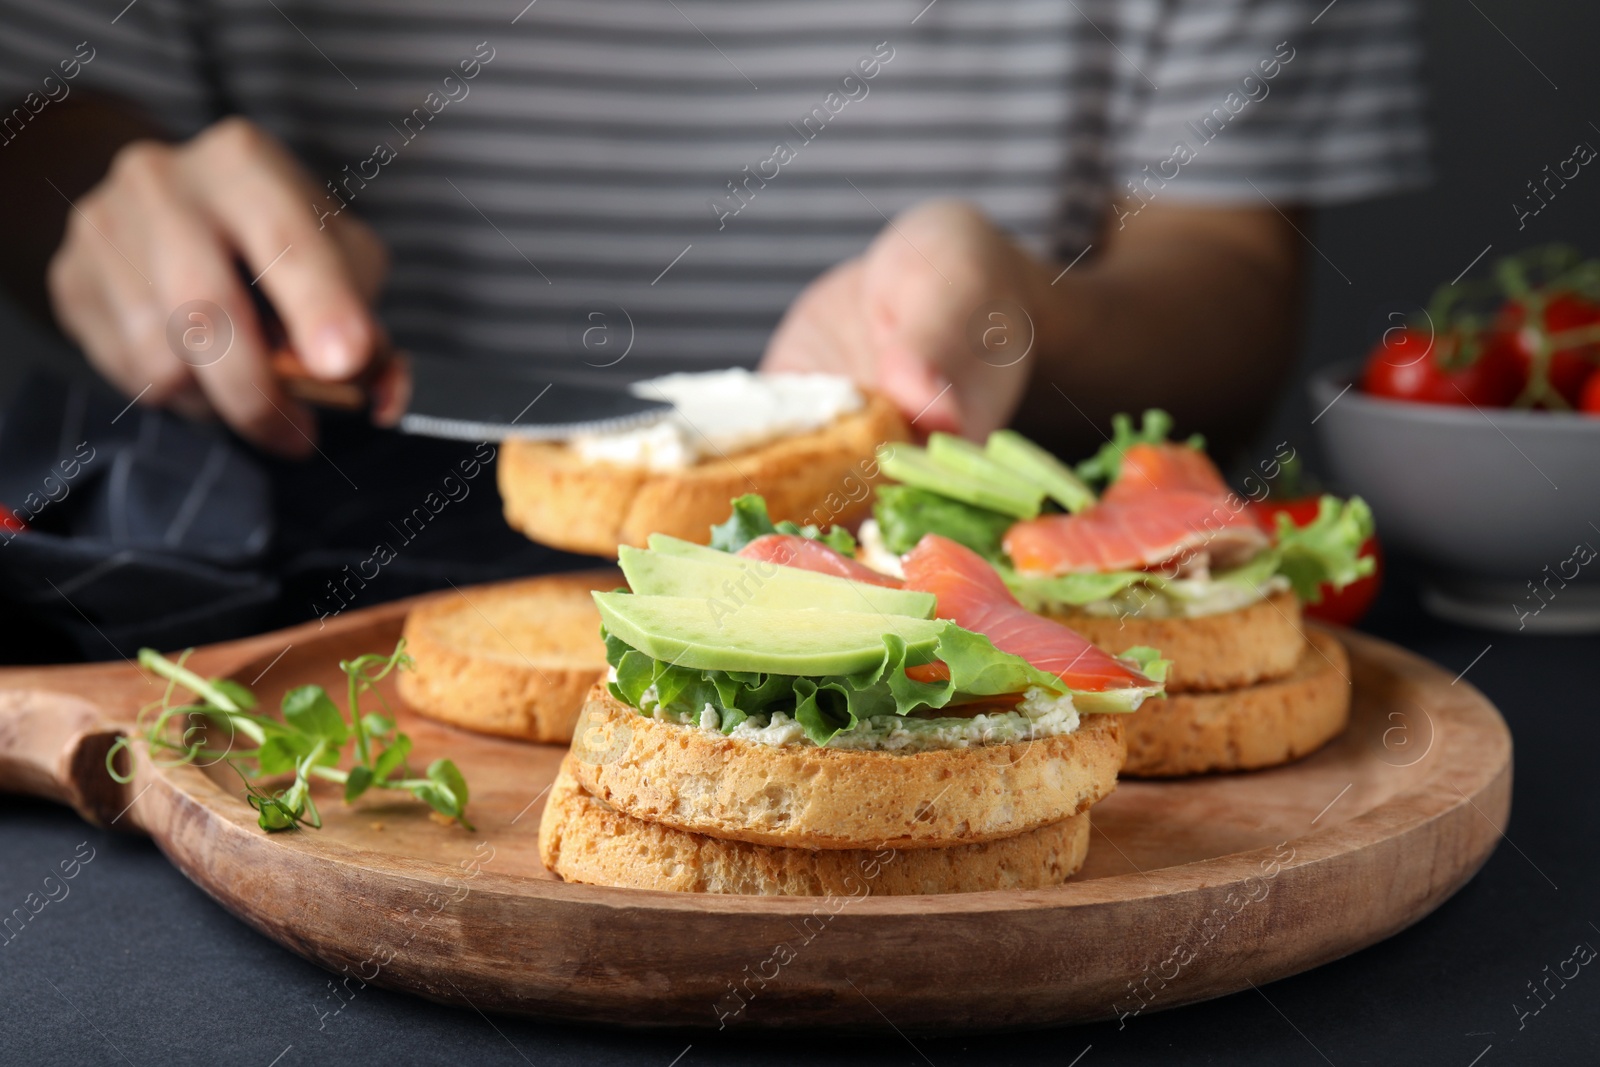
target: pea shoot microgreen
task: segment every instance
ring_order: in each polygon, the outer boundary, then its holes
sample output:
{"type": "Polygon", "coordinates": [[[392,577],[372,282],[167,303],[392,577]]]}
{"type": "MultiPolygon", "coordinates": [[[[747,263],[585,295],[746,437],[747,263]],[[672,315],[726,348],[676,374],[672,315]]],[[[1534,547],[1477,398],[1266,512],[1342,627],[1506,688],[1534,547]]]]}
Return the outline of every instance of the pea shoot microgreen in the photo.
{"type": "MultiPolygon", "coordinates": [[[[377,684],[394,671],[411,667],[402,638],[390,655],[370,654],[339,662],[347,681],[348,712],[342,711],[321,685],[303,685],[287,691],[281,700],[281,719],[256,713],[257,700],[248,688],[230,679],[205,679],[185,666],[192,649],[171,660],[150,648],[139,650],[138,665],[168,681],[162,697],[140,710],[136,731],[158,766],[230,764],[244,780],[247,802],[258,812],[260,828],[270,832],[305,826],[320,828],[323,820],[309,788],[314,777],[342,784],[347,804],[372,789],[402,790],[470,830],[474,829],[464,814],[470,791],[459,769],[448,759],[434,760],[420,777],[406,764],[413,745],[408,735],[399,732],[377,684]],[[375,694],[382,711],[361,711],[360,700],[368,692],[375,694]],[[352,741],[354,762],[346,771],[337,766],[352,741]],[[293,774],[292,783],[274,790],[269,782],[293,774]],[[180,688],[188,698],[174,699],[180,688]]],[[[107,755],[107,771],[120,783],[132,780],[116,769],[117,754],[131,743],[127,736],[118,739],[107,755]]]]}

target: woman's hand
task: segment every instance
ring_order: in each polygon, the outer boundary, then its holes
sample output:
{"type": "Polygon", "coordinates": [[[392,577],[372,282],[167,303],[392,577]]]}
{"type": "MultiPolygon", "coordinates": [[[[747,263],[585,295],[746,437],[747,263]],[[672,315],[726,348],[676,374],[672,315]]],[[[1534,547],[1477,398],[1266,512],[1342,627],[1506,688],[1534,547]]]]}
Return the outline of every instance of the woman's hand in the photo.
{"type": "Polygon", "coordinates": [[[1037,311],[1048,288],[1046,269],[972,206],[958,201],[932,201],[902,213],[881,232],[864,254],[824,273],[794,301],[768,345],[761,368],[774,371],[818,371],[841,374],[888,396],[923,433],[941,429],[979,439],[1007,422],[1019,404],[1032,372],[1037,311]]]}
{"type": "Polygon", "coordinates": [[[48,272],[49,291],[57,319],[101,374],[129,396],[198,415],[213,412],[258,446],[289,456],[309,453],[316,431],[309,411],[285,394],[268,367],[268,347],[249,290],[258,284],[282,319],[290,343],[315,376],[335,380],[353,377],[365,366],[384,335],[370,308],[386,272],[387,254],[373,232],[347,212],[317,216],[335,205],[276,140],[243,119],[227,119],[178,146],[139,140],[120,149],[106,178],[78,202],[48,272]],[[214,350],[223,330],[231,332],[231,344],[220,354],[214,350]]]}

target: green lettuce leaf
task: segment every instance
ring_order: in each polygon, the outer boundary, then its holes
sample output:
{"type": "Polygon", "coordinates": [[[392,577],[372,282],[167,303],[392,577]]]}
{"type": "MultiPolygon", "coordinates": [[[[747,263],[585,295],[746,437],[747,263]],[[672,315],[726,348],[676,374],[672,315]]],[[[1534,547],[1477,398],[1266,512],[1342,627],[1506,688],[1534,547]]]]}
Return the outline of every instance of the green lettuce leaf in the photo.
{"type": "Polygon", "coordinates": [[[1278,514],[1275,551],[1280,558],[1277,571],[1287,577],[1302,601],[1315,604],[1321,600],[1319,588],[1325,582],[1338,589],[1374,572],[1374,559],[1357,557],[1360,547],[1375,529],[1369,506],[1358,496],[1343,502],[1329,494],[1320,498],[1318,516],[1306,526],[1298,528],[1286,514],[1278,514]]]}
{"type": "Polygon", "coordinates": [[[1372,573],[1376,564],[1369,558],[1359,558],[1357,552],[1374,529],[1370,508],[1358,497],[1345,502],[1331,496],[1323,496],[1316,520],[1304,527],[1296,527],[1287,515],[1279,515],[1275,544],[1233,570],[1212,573],[1209,579],[1172,579],[1153,572],[1126,571],[1046,577],[1019,574],[1005,567],[997,568],[1018,600],[1033,612],[1063,607],[1079,607],[1115,596],[1139,585],[1183,607],[1219,601],[1235,605],[1260,596],[1264,585],[1275,575],[1282,573],[1302,601],[1313,604],[1320,600],[1319,586],[1328,582],[1339,588],[1372,573]]]}
{"type": "MultiPolygon", "coordinates": [[[[1033,686],[1087,701],[1084,710],[1132,712],[1143,698],[1160,693],[1160,684],[1106,694],[1079,694],[1069,689],[1058,677],[1033,667],[1023,659],[997,650],[987,638],[947,622],[934,655],[949,666],[949,679],[925,683],[909,677],[906,645],[897,635],[885,634],[883,659],[876,664],[855,674],[818,677],[692,669],[653,659],[603,630],[609,660],[617,679],[608,686],[613,697],[648,714],[657,709],[676,718],[698,718],[707,703],[724,710],[720,725],[725,734],[750,715],[783,711],[795,719],[812,742],[824,746],[836,734],[870,717],[908,714],[990,696],[1022,692],[1033,686]]],[[[1146,648],[1133,657],[1164,676],[1164,662],[1146,648]]]]}
{"type": "Polygon", "coordinates": [[[1131,663],[1152,682],[1149,687],[1128,687],[1092,692],[1073,692],[1074,706],[1082,713],[1132,713],[1147,699],[1162,695],[1165,681],[1171,667],[1171,661],[1162,658],[1158,651],[1147,646],[1136,646],[1126,650],[1117,658],[1131,663]]]}
{"type": "Polygon", "coordinates": [[[993,696],[1024,692],[1031,685],[1059,694],[1071,692],[1059,677],[1034,667],[1021,657],[1001,652],[984,636],[949,622],[937,648],[936,658],[946,663],[951,673],[950,683],[964,696],[993,696]]]}
{"type": "Polygon", "coordinates": [[[1262,586],[1280,571],[1281,555],[1274,549],[1266,549],[1244,564],[1231,570],[1213,573],[1205,580],[1170,579],[1158,574],[1147,574],[1147,584],[1175,601],[1192,603],[1202,600],[1215,598],[1219,587],[1228,587],[1260,596],[1262,586]]]}
{"type": "Polygon", "coordinates": [[[776,532],[774,524],[770,520],[764,498],[754,494],[745,494],[731,501],[731,516],[721,524],[713,525],[710,530],[710,547],[729,553],[736,553],[746,545],[761,536],[776,532]]]}
{"type": "MultiPolygon", "coordinates": [[[[1064,608],[1078,608],[1118,596],[1135,587],[1145,596],[1164,596],[1180,614],[1189,611],[1204,615],[1208,610],[1228,610],[1254,601],[1262,595],[1262,586],[1278,573],[1283,558],[1276,549],[1267,549],[1236,569],[1214,573],[1207,579],[1173,579],[1154,572],[1140,571],[1070,574],[1053,577],[1020,574],[1004,566],[996,567],[1019,602],[1032,611],[1046,613],[1064,608]]],[[[1129,611],[1143,601],[1136,599],[1129,611]]]]}
{"type": "Polygon", "coordinates": [[[795,534],[821,542],[844,556],[854,558],[858,547],[856,539],[848,529],[839,525],[831,525],[824,531],[811,523],[801,527],[787,520],[777,524],[778,532],[795,534]]]}
{"type": "Polygon", "coordinates": [[[1158,650],[1147,646],[1135,646],[1123,652],[1118,658],[1133,663],[1140,672],[1153,682],[1163,685],[1170,671],[1171,661],[1164,659],[1158,650]]]}
{"type": "Polygon", "coordinates": [[[1021,604],[1034,612],[1044,611],[1053,606],[1067,606],[1078,607],[1115,596],[1131,586],[1149,583],[1158,576],[1149,572],[1135,571],[1116,571],[1100,573],[1075,573],[1052,577],[1020,574],[1008,567],[996,567],[1003,579],[1021,604]]]}
{"type": "MultiPolygon", "coordinates": [[[[1081,462],[1075,468],[1077,475],[1084,481],[1104,487],[1115,481],[1120,472],[1123,453],[1132,445],[1142,443],[1160,444],[1167,441],[1173,424],[1171,416],[1162,409],[1152,408],[1144,411],[1140,428],[1135,430],[1130,416],[1123,412],[1113,415],[1113,437],[1088,459],[1081,462]]],[[[1192,448],[1203,451],[1205,444],[1203,436],[1196,434],[1190,436],[1185,443],[1192,448]]]]}
{"type": "Polygon", "coordinates": [[[1003,559],[1001,543],[1005,533],[1016,521],[1013,517],[957,501],[930,491],[902,485],[886,485],[878,489],[874,515],[887,550],[899,556],[910,551],[926,533],[935,533],[967,546],[993,562],[1003,559]]]}
{"type": "Polygon", "coordinates": [[[837,525],[829,526],[825,531],[813,524],[801,526],[787,520],[775,524],[771,521],[764,498],[756,494],[746,494],[732,501],[730,518],[723,523],[711,527],[710,547],[734,554],[750,542],[764,535],[776,533],[799,536],[818,541],[846,556],[854,557],[857,546],[855,539],[848,529],[837,525]]]}

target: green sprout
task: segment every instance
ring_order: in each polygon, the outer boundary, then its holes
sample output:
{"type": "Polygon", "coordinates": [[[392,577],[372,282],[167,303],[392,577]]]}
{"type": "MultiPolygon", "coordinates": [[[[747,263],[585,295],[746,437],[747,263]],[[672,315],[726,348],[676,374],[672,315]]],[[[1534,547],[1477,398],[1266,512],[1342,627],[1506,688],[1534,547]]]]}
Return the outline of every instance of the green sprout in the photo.
{"type": "MultiPolygon", "coordinates": [[[[140,710],[136,729],[158,766],[211,765],[224,760],[244,779],[247,802],[257,811],[260,828],[270,832],[306,825],[319,829],[323,823],[310,789],[312,776],[342,784],[347,804],[372,789],[402,790],[470,830],[475,829],[464,815],[470,791],[459,769],[448,759],[434,760],[420,777],[406,764],[413,742],[398,730],[378,685],[393,671],[410,667],[403,637],[390,655],[370,654],[339,662],[347,681],[348,712],[341,710],[321,685],[303,685],[290,690],[281,698],[281,719],[255,713],[256,699],[248,688],[230,679],[206,679],[185,667],[192,649],[171,661],[149,647],[139,650],[139,666],[168,681],[162,698],[140,710]],[[370,690],[383,710],[362,712],[360,700],[370,690]],[[337,766],[353,740],[355,762],[345,771],[337,766]],[[293,774],[291,783],[275,790],[261,783],[293,774]],[[180,688],[193,698],[177,704],[173,698],[180,688]],[[240,738],[254,747],[238,748],[240,738]]],[[[116,770],[117,753],[130,746],[129,736],[120,737],[107,754],[107,772],[124,784],[132,779],[116,770]]]]}

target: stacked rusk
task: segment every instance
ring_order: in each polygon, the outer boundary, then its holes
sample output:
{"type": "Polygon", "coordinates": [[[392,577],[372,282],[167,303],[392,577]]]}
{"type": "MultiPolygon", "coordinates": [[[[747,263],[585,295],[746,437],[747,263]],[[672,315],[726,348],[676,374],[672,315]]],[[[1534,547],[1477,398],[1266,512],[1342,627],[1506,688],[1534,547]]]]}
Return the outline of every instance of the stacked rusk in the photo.
{"type": "Polygon", "coordinates": [[[884,471],[905,484],[880,490],[873,524],[862,531],[868,561],[888,572],[906,565],[898,555],[931,531],[956,538],[983,555],[1023,604],[1047,618],[1062,622],[1114,655],[1132,647],[1157,646],[1172,665],[1165,699],[1150,701],[1128,723],[1126,775],[1175,776],[1268,767],[1307,755],[1343,731],[1349,719],[1350,696],[1347,653],[1332,635],[1302,628],[1301,601],[1370,573],[1371,561],[1357,557],[1361,543],[1373,530],[1366,504],[1323,497],[1317,519],[1302,529],[1283,520],[1271,529],[1229,488],[1195,439],[1181,445],[1164,440],[1169,419],[1150,411],[1140,433],[1119,417],[1115,440],[1074,470],[1011,431],[999,431],[983,447],[935,434],[926,450],[896,445],[879,460],[884,471]]]}
{"type": "MultiPolygon", "coordinates": [[[[1003,543],[1021,575],[1058,575],[1087,561],[1100,572],[1149,567],[1168,590],[1208,587],[1216,575],[1238,572],[1231,584],[1239,599],[1220,599],[1214,611],[1171,611],[1171,599],[1130,599],[1126,610],[1100,615],[1053,604],[1044,608],[1108,650],[1157,641],[1172,664],[1166,698],[1150,702],[1129,724],[1127,776],[1168,776],[1260,768],[1285,763],[1314,751],[1345,730],[1350,706],[1347,653],[1333,636],[1303,629],[1300,600],[1284,567],[1285,551],[1304,553],[1299,545],[1274,545],[1274,537],[1227,487],[1206,454],[1187,445],[1142,443],[1127,448],[1116,476],[1094,506],[1074,515],[1040,518],[1011,527],[1003,543]]],[[[1313,590],[1323,576],[1321,561],[1307,560],[1313,590]]],[[[1339,546],[1361,543],[1358,537],[1334,537],[1339,546]]],[[[1334,549],[1354,561],[1354,546],[1334,549]]],[[[1371,526],[1346,521],[1364,536],[1371,526]]]]}
{"type": "Polygon", "coordinates": [[[1158,694],[1165,663],[1147,648],[1113,659],[1067,628],[1022,609],[982,558],[955,543],[932,536],[907,559],[905,583],[875,574],[820,541],[775,532],[725,552],[657,534],[647,550],[623,548],[620,559],[632,592],[597,593],[612,680],[594,687],[543,814],[539,849],[547,867],[569,881],[678,891],[789,895],[942,893],[1059,884],[1081,866],[1089,843],[1089,807],[1112,791],[1124,754],[1124,721],[1145,698],[1158,694]]]}

